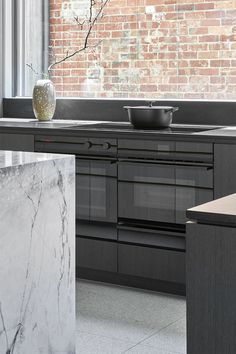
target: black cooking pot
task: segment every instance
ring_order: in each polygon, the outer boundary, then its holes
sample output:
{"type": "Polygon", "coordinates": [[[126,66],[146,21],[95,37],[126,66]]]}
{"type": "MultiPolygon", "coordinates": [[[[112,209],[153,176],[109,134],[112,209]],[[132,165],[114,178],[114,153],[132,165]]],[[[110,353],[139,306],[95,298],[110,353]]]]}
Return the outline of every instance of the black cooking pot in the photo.
{"type": "Polygon", "coordinates": [[[173,113],[179,109],[178,107],[164,106],[152,106],[153,102],[149,102],[149,106],[135,106],[137,107],[126,106],[122,107],[127,110],[128,114],[129,120],[134,127],[138,129],[160,129],[167,128],[172,123],[173,113]]]}

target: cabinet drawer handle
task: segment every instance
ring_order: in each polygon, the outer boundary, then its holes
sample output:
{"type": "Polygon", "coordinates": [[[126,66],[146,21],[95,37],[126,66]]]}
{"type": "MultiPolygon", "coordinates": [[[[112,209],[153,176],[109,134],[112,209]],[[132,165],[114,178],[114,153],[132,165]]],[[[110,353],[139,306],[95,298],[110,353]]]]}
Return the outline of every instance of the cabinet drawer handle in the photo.
{"type": "Polygon", "coordinates": [[[90,149],[92,147],[92,143],[88,141],[84,143],[85,148],[90,149]]]}

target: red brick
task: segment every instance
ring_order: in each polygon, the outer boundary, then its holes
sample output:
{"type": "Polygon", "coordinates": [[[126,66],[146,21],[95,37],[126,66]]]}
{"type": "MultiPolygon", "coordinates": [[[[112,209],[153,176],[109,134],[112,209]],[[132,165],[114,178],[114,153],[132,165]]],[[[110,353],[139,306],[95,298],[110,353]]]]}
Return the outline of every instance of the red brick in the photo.
{"type": "MultiPolygon", "coordinates": [[[[55,84],[58,96],[105,97],[126,97],[149,98],[153,97],[180,98],[235,98],[236,89],[236,10],[232,5],[231,1],[203,0],[111,0],[105,10],[103,18],[99,20],[94,28],[89,42],[89,46],[95,46],[95,52],[82,53],[55,67],[51,74],[55,84]],[[146,14],[146,6],[154,6],[156,19],[152,14],[146,14]],[[89,80],[90,91],[85,84],[89,80]],[[97,48],[98,41],[102,41],[97,48]]],[[[81,47],[85,33],[78,28],[73,22],[61,17],[62,5],[67,3],[63,0],[50,0],[50,43],[57,58],[62,58],[68,48],[70,52],[81,47]]],[[[74,0],[71,4],[75,3],[80,0],[74,0]]]]}

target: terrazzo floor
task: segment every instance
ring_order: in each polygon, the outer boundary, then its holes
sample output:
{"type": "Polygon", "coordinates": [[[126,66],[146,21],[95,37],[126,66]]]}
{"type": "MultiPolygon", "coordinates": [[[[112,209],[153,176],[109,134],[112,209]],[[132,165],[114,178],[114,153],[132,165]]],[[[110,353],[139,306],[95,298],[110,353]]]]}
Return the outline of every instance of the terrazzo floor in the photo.
{"type": "Polygon", "coordinates": [[[78,280],[76,286],[77,324],[77,354],[119,354],[123,353],[134,354],[186,354],[186,305],[185,298],[143,290],[117,286],[103,283],[90,282],[82,280],[78,280]]]}

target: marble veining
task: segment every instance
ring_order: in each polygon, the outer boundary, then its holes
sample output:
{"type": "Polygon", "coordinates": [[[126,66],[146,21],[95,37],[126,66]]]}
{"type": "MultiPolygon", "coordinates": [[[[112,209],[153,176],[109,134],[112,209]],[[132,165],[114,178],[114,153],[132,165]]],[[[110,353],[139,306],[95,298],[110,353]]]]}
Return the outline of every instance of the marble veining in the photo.
{"type": "Polygon", "coordinates": [[[52,353],[75,354],[75,210],[75,166],[74,157],[70,156],[66,157],[61,155],[0,152],[0,198],[2,202],[0,210],[0,283],[0,354],[25,354],[52,353]],[[4,161],[7,157],[12,159],[12,163],[4,161]]]}

